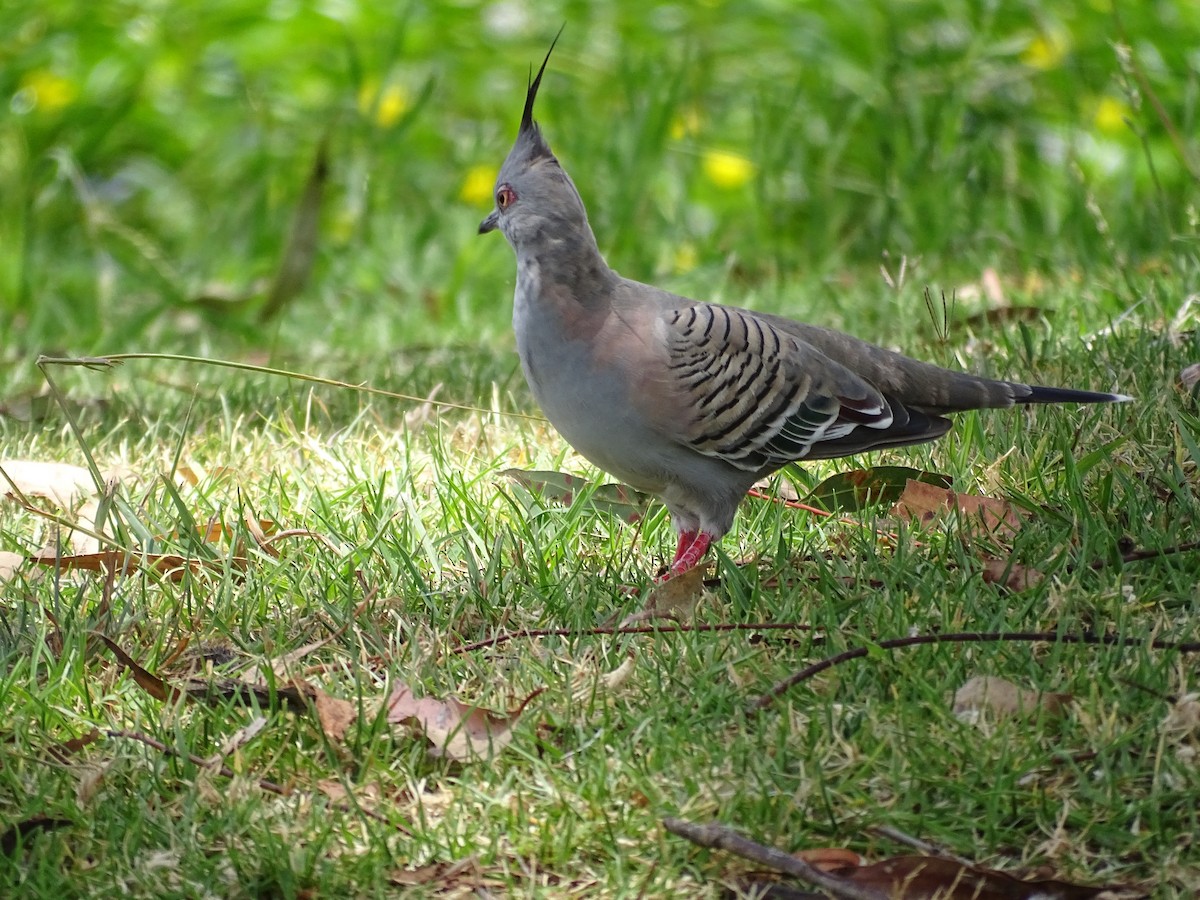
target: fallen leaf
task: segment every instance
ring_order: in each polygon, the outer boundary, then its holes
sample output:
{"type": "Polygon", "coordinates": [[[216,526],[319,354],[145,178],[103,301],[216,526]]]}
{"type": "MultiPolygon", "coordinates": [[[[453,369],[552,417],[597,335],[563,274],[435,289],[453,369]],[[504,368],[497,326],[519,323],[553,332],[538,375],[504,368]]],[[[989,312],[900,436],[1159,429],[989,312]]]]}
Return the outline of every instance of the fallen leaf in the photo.
{"type": "Polygon", "coordinates": [[[983,558],[982,576],[985,583],[997,584],[1013,592],[1021,592],[1033,588],[1044,580],[1045,576],[1040,570],[1014,562],[988,556],[983,558]]]}
{"type": "Polygon", "coordinates": [[[48,748],[48,754],[56,761],[63,764],[69,764],[72,756],[80,750],[101,739],[101,732],[94,728],[87,733],[79,737],[53,745],[48,748]]]}
{"type": "Polygon", "coordinates": [[[334,802],[340,802],[352,798],[354,806],[373,809],[377,806],[381,795],[380,787],[377,783],[352,785],[353,790],[344,779],[336,778],[326,778],[317,780],[316,787],[321,793],[334,802]]]}
{"type": "Polygon", "coordinates": [[[965,719],[986,711],[998,717],[1031,716],[1039,712],[1056,717],[1063,716],[1074,699],[1068,693],[1044,692],[1022,688],[1004,679],[993,676],[975,676],[962,685],[955,694],[953,708],[955,714],[965,719]]]}
{"type": "Polygon", "coordinates": [[[417,698],[407,685],[398,684],[388,699],[388,722],[409,725],[433,744],[438,753],[456,761],[470,761],[501,750],[512,740],[512,730],[528,703],[543,692],[543,687],[528,695],[515,710],[505,713],[498,713],[467,704],[453,697],[442,701],[432,697],[417,698]]]}
{"type": "Polygon", "coordinates": [[[899,500],[893,508],[892,514],[899,518],[917,519],[922,525],[927,525],[946,513],[955,510],[959,512],[965,525],[973,531],[998,536],[1011,537],[1019,531],[1023,524],[1024,511],[1006,501],[979,495],[962,494],[945,488],[909,479],[899,500]]]}
{"type": "Polygon", "coordinates": [[[64,510],[72,510],[78,502],[96,492],[96,486],[89,471],[81,467],[63,463],[22,460],[2,460],[0,464],[0,486],[10,498],[18,492],[27,496],[36,496],[48,499],[64,510]]]}
{"type": "Polygon", "coordinates": [[[649,496],[621,484],[607,484],[592,488],[591,482],[573,475],[552,471],[530,471],[515,469],[507,469],[501,473],[534,495],[556,504],[570,506],[581,491],[589,491],[589,503],[597,510],[611,514],[629,523],[635,523],[643,517],[649,504],[649,496]]]}
{"type": "Polygon", "coordinates": [[[816,506],[830,512],[855,512],[880,504],[897,502],[903,495],[909,480],[945,488],[950,487],[952,481],[948,476],[901,466],[879,466],[834,474],[818,484],[802,502],[816,506]]]}
{"type": "Polygon", "coordinates": [[[315,696],[315,704],[317,715],[323,731],[331,740],[342,740],[349,728],[358,719],[358,710],[355,704],[339,698],[334,697],[317,688],[315,696]]]}
{"type": "Polygon", "coordinates": [[[1115,886],[1091,887],[1052,880],[1037,880],[1025,881],[995,870],[968,865],[951,859],[921,856],[900,856],[865,866],[849,867],[829,873],[850,884],[878,891],[880,898],[902,898],[910,900],[1032,900],[1039,897],[1048,900],[1085,900],[1125,889],[1115,886]]]}
{"type": "Polygon", "coordinates": [[[133,676],[136,683],[157,700],[174,700],[183,695],[182,691],[145,669],[110,638],[93,630],[90,635],[104,643],[114,655],[120,663],[128,669],[133,676]]]}
{"type": "Polygon", "coordinates": [[[397,886],[416,886],[437,884],[440,888],[439,893],[460,889],[464,890],[489,887],[489,880],[492,886],[501,887],[503,883],[494,879],[487,879],[475,855],[458,860],[437,862],[417,867],[395,870],[390,877],[391,883],[397,886]]]}
{"type": "Polygon", "coordinates": [[[0,582],[9,581],[26,560],[26,555],[7,551],[0,551],[0,582]]]}
{"type": "Polygon", "coordinates": [[[643,609],[626,617],[621,623],[622,627],[632,626],[642,622],[659,618],[671,618],[683,621],[690,620],[694,613],[697,605],[704,594],[704,582],[706,567],[702,565],[697,565],[686,571],[671,577],[653,586],[649,592],[643,609]]]}
{"type": "MultiPolygon", "coordinates": [[[[202,543],[216,543],[233,539],[238,533],[234,527],[217,521],[212,521],[199,530],[199,537],[202,543]]],[[[257,520],[247,517],[244,522],[246,529],[256,541],[264,540],[278,530],[278,524],[271,520],[261,519],[257,520]]],[[[171,537],[178,538],[180,533],[174,532],[171,537]]]]}
{"type": "Polygon", "coordinates": [[[230,466],[216,466],[211,469],[205,469],[197,464],[180,466],[175,470],[175,474],[189,485],[196,486],[206,479],[210,479],[214,483],[218,481],[230,478],[236,478],[239,474],[238,470],[230,466]]]}
{"type": "MultiPolygon", "coordinates": [[[[128,576],[144,569],[164,575],[171,581],[177,583],[183,580],[187,573],[196,574],[206,568],[219,572],[223,569],[224,561],[199,560],[174,554],[134,554],[116,550],[61,556],[50,548],[31,555],[27,559],[37,565],[65,570],[78,570],[104,572],[115,570],[118,575],[128,576]]],[[[243,557],[233,557],[228,560],[235,569],[245,569],[249,562],[243,557]]]]}

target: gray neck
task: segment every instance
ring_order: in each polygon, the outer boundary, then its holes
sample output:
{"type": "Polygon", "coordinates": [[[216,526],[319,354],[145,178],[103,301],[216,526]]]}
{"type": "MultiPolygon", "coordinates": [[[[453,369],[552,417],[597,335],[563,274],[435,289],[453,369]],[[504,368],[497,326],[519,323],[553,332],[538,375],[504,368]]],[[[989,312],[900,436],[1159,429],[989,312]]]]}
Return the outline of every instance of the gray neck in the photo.
{"type": "Polygon", "coordinates": [[[594,235],[587,222],[569,224],[560,220],[556,222],[550,221],[539,232],[535,240],[525,243],[518,254],[519,264],[518,272],[533,270],[537,272],[540,292],[548,292],[586,308],[593,307],[608,298],[610,292],[621,278],[607,265],[597,246],[594,235]]]}

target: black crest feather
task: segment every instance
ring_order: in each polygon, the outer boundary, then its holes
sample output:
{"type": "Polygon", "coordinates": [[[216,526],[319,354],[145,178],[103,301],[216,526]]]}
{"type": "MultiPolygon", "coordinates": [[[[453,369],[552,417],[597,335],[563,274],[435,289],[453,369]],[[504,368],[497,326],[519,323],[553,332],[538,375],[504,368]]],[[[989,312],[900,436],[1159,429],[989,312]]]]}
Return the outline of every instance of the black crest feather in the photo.
{"type": "Polygon", "coordinates": [[[533,110],[536,97],[545,68],[560,36],[565,28],[565,23],[556,35],[537,74],[529,84],[519,132],[520,136],[537,130],[533,118],[533,110]]]}

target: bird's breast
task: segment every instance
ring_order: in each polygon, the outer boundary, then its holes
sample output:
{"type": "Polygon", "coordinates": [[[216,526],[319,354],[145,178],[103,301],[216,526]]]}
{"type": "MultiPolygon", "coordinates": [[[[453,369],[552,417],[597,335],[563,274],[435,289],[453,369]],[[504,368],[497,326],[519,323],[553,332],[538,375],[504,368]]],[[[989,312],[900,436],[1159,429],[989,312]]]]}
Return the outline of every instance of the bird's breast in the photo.
{"type": "Polygon", "coordinates": [[[514,332],[523,371],[535,399],[547,418],[575,450],[605,471],[642,490],[660,491],[670,467],[665,461],[671,451],[665,438],[635,408],[630,393],[638,389],[639,376],[613,348],[613,343],[634,338],[620,333],[618,321],[597,327],[595,322],[571,315],[572,309],[528,291],[531,283],[519,280],[514,305],[514,332]]]}

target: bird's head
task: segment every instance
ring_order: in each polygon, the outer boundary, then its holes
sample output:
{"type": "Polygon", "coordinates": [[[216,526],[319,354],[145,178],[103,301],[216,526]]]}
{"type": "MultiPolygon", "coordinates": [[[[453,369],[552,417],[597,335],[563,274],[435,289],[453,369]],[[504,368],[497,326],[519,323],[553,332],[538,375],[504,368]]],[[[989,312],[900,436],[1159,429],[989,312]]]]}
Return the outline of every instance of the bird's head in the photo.
{"type": "Polygon", "coordinates": [[[499,228],[516,250],[540,240],[564,237],[576,232],[582,232],[591,237],[583,204],[575,186],[550,149],[533,117],[533,108],[542,77],[557,40],[557,35],[537,74],[529,84],[523,113],[516,141],[499,172],[495,187],[495,208],[480,224],[478,233],[483,234],[499,228]]]}

